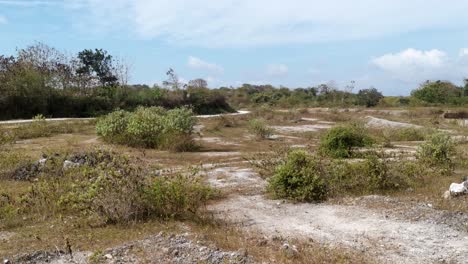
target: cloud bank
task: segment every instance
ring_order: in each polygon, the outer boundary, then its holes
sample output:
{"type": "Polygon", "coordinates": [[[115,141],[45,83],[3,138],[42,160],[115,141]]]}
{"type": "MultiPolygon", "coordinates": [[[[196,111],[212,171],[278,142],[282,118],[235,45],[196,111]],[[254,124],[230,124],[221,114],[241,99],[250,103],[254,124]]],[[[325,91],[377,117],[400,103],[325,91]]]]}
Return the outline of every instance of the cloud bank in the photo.
{"type": "Polygon", "coordinates": [[[399,52],[386,54],[372,59],[371,64],[375,66],[393,78],[405,82],[421,82],[425,80],[434,80],[436,79],[451,80],[455,81],[465,74],[468,66],[468,61],[464,60],[464,56],[468,56],[468,49],[461,49],[458,56],[450,56],[445,52],[437,49],[427,50],[427,51],[410,48],[399,52]]]}
{"type": "MultiPolygon", "coordinates": [[[[462,0],[445,1],[435,0],[384,0],[380,1],[368,0],[356,0],[352,1],[332,0],[325,1],[313,0],[291,0],[286,3],[280,0],[164,0],[65,0],[66,6],[80,14],[90,14],[86,21],[98,27],[104,20],[115,27],[123,27],[142,38],[156,38],[183,45],[213,47],[270,45],[368,39],[433,28],[446,29],[462,29],[468,26],[466,15],[468,8],[468,1],[462,0]]],[[[83,17],[77,17],[82,21],[83,17]]]]}

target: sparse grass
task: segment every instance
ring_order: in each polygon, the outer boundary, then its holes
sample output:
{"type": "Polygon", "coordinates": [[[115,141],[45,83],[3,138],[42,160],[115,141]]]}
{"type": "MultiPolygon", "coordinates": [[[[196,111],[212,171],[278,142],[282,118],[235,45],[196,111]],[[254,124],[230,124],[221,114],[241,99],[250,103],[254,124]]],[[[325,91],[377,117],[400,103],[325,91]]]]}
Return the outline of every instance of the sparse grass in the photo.
{"type": "Polygon", "coordinates": [[[85,133],[89,133],[91,126],[93,126],[95,122],[94,120],[82,120],[61,122],[59,121],[47,121],[44,119],[39,118],[35,118],[32,122],[23,124],[9,125],[0,125],[0,146],[9,143],[13,143],[18,140],[22,140],[43,137],[48,137],[59,134],[85,133]]]}
{"type": "Polygon", "coordinates": [[[339,247],[331,247],[311,240],[307,241],[294,239],[288,239],[276,236],[272,238],[265,237],[254,232],[247,232],[222,221],[211,221],[207,223],[193,227],[197,233],[200,233],[202,238],[215,242],[217,246],[225,250],[237,251],[242,248],[248,254],[252,256],[256,262],[263,263],[317,264],[322,263],[340,263],[357,264],[374,263],[372,258],[363,253],[339,247]],[[286,243],[297,246],[297,254],[287,254],[289,253],[281,248],[286,243]]]}

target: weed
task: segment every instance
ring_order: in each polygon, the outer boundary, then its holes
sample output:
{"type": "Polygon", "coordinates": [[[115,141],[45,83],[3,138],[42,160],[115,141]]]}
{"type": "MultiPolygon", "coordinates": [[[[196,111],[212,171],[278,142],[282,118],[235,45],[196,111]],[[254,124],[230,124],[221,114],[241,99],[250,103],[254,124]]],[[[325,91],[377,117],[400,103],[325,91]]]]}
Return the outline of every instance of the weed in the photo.
{"type": "Polygon", "coordinates": [[[250,119],[248,126],[250,134],[251,132],[256,138],[261,139],[266,139],[270,137],[273,133],[273,129],[269,127],[263,119],[252,119],[251,121],[250,119]]]}

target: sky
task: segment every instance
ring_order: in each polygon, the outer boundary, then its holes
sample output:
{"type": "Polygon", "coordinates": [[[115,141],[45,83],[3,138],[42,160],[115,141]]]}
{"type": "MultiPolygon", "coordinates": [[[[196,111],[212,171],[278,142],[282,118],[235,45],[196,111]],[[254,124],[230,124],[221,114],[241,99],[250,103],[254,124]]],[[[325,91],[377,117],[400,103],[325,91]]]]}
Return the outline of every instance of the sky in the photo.
{"type": "Polygon", "coordinates": [[[42,42],[63,51],[74,53],[87,48],[102,48],[127,63],[131,70],[130,82],[150,85],[162,82],[168,69],[173,68],[184,82],[198,77],[206,79],[210,87],[229,86],[239,86],[244,83],[281,85],[289,87],[308,87],[326,83],[342,88],[354,81],[356,90],[375,87],[387,95],[406,95],[426,80],[448,80],[461,85],[468,74],[468,1],[464,0],[330,0],[324,1],[308,0],[59,0],[0,0],[0,54],[13,55],[17,48],[23,48],[36,42],[42,42]]]}

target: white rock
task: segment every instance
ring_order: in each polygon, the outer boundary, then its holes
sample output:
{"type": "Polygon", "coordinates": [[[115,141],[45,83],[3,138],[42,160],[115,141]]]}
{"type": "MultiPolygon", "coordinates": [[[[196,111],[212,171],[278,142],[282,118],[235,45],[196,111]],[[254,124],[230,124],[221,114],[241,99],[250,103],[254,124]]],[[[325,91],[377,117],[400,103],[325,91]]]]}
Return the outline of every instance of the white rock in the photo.
{"type": "Polygon", "coordinates": [[[103,256],[107,259],[111,259],[114,257],[110,254],[107,254],[103,256]]]}
{"type": "Polygon", "coordinates": [[[449,190],[452,196],[461,195],[467,193],[468,193],[468,189],[466,188],[465,183],[457,184],[459,183],[452,183],[450,186],[449,190]]]}
{"type": "Polygon", "coordinates": [[[38,163],[41,165],[43,165],[47,162],[47,158],[43,158],[38,161],[38,163]]]}
{"type": "Polygon", "coordinates": [[[79,165],[81,164],[77,163],[67,160],[65,160],[63,164],[63,169],[66,170],[71,168],[75,168],[81,166],[79,165]]]}

